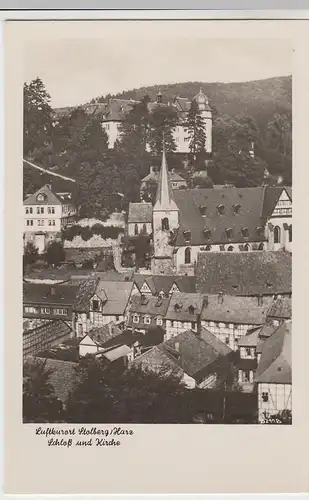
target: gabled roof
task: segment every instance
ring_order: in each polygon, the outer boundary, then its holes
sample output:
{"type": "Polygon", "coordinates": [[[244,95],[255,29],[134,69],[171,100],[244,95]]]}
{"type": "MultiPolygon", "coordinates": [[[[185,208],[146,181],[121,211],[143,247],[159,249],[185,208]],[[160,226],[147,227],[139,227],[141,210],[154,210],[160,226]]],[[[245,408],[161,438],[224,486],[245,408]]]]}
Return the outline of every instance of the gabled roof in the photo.
{"type": "Polygon", "coordinates": [[[94,295],[99,279],[97,276],[90,276],[87,280],[83,281],[79,288],[76,298],[75,307],[77,312],[88,312],[90,303],[89,302],[91,297],[94,295]]]}
{"type": "Polygon", "coordinates": [[[255,382],[261,383],[290,384],[292,383],[292,371],[291,367],[292,363],[291,355],[292,343],[291,333],[292,329],[292,321],[288,321],[284,323],[264,342],[260,359],[256,373],[255,382]]]}
{"type": "Polygon", "coordinates": [[[130,202],[129,206],[128,223],[151,223],[152,221],[152,204],[150,203],[136,203],[130,202]]]}
{"type": "Polygon", "coordinates": [[[163,291],[167,295],[168,295],[174,283],[176,284],[180,292],[193,293],[196,291],[196,276],[188,276],[166,275],[148,275],[134,274],[132,279],[136,284],[140,291],[144,283],[147,284],[152,294],[157,294],[163,291]]]}
{"type": "Polygon", "coordinates": [[[153,210],[156,211],[178,211],[178,208],[176,204],[173,192],[171,187],[168,173],[168,169],[166,159],[165,149],[163,148],[162,158],[162,162],[159,177],[156,196],[156,199],[153,210]]]}
{"type": "Polygon", "coordinates": [[[127,345],[121,345],[119,346],[113,347],[113,348],[105,352],[103,352],[103,356],[111,362],[124,357],[128,356],[131,350],[127,345]]]}
{"type": "Polygon", "coordinates": [[[129,300],[133,286],[133,282],[121,281],[104,281],[99,279],[94,293],[101,297],[102,294],[107,297],[107,301],[104,305],[103,310],[103,315],[123,315],[129,300]]]}
{"type": "Polygon", "coordinates": [[[188,230],[191,232],[190,245],[232,244],[233,243],[260,242],[265,241],[263,228],[265,224],[261,217],[261,211],[264,187],[242,188],[231,187],[219,189],[204,189],[178,190],[173,191],[176,204],[179,210],[179,228],[175,243],[176,247],[187,245],[183,232],[188,230]],[[225,231],[231,228],[230,237],[225,231]],[[204,230],[210,231],[205,235],[204,230]]]}
{"type": "Polygon", "coordinates": [[[78,285],[57,283],[55,284],[35,283],[23,282],[23,300],[24,304],[46,304],[69,305],[74,305],[77,292],[78,294],[79,287],[78,285]]]}
{"type": "MultiPolygon", "coordinates": [[[[175,182],[179,182],[186,183],[186,180],[176,172],[172,170],[173,171],[168,172],[168,176],[170,181],[175,182]]],[[[157,182],[159,178],[159,172],[155,171],[154,171],[150,173],[141,180],[141,182],[146,182],[152,180],[153,180],[157,182]]]]}
{"type": "Polygon", "coordinates": [[[259,339],[259,330],[260,329],[256,328],[245,335],[239,338],[238,343],[238,347],[256,347],[258,343],[259,339]]]}
{"type": "Polygon", "coordinates": [[[267,313],[267,316],[271,318],[290,319],[292,316],[292,299],[289,297],[280,297],[275,300],[271,305],[267,313]]]}
{"type": "Polygon", "coordinates": [[[282,193],[285,190],[292,202],[292,188],[288,187],[280,186],[282,187],[264,187],[264,193],[262,209],[261,214],[263,218],[267,218],[271,216],[282,193]]]}
{"type": "Polygon", "coordinates": [[[203,306],[203,302],[204,298],[202,294],[196,293],[175,293],[171,297],[166,315],[166,319],[170,320],[189,321],[196,321],[197,317],[201,314],[203,306]],[[192,312],[190,311],[192,306],[192,312]]]}
{"type": "Polygon", "coordinates": [[[199,253],[197,261],[196,274],[199,280],[198,290],[202,293],[208,293],[215,294],[221,292],[228,295],[259,295],[290,294],[292,290],[292,259],[289,253],[281,251],[263,251],[259,252],[209,252],[199,253]]]}
{"type": "Polygon", "coordinates": [[[102,347],[109,341],[121,335],[122,335],[122,331],[118,328],[116,324],[112,323],[107,324],[101,327],[90,330],[90,332],[82,339],[81,339],[80,343],[84,340],[86,336],[89,336],[92,341],[97,345],[101,347],[102,347]]]}
{"type": "Polygon", "coordinates": [[[44,186],[31,195],[26,198],[23,203],[25,205],[62,205],[63,201],[58,195],[51,190],[47,184],[44,185],[44,186]],[[41,201],[40,202],[37,198],[39,194],[43,194],[45,200],[41,201]]]}
{"type": "Polygon", "coordinates": [[[132,297],[130,305],[130,309],[129,309],[131,313],[144,314],[148,314],[154,316],[165,316],[168,306],[170,299],[168,298],[163,298],[155,297],[150,295],[143,297],[136,295],[132,297]]]}
{"type": "Polygon", "coordinates": [[[130,367],[138,367],[146,371],[152,371],[156,373],[160,374],[164,376],[173,376],[179,379],[182,378],[184,373],[182,368],[179,366],[175,357],[162,347],[162,344],[153,347],[141,355],[137,357],[131,362],[130,367]]]}
{"type": "Polygon", "coordinates": [[[260,325],[264,323],[266,319],[267,312],[273,300],[271,296],[263,298],[262,305],[256,297],[252,297],[229,295],[224,295],[219,298],[219,295],[208,295],[204,297],[206,298],[202,312],[201,319],[207,321],[215,321],[229,323],[260,325]]]}

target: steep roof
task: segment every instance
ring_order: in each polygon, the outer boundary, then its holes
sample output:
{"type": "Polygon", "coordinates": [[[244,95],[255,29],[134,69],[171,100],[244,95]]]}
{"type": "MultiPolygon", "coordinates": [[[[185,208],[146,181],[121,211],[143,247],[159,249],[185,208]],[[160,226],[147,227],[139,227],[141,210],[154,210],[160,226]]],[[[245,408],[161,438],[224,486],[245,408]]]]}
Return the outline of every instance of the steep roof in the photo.
{"type": "Polygon", "coordinates": [[[255,295],[290,294],[292,290],[292,259],[290,253],[270,251],[266,252],[215,252],[199,253],[197,261],[196,272],[200,283],[197,287],[201,293],[209,293],[213,294],[221,292],[228,295],[255,295]]]}
{"type": "Polygon", "coordinates": [[[261,305],[256,297],[252,297],[229,295],[223,295],[219,300],[219,295],[206,295],[207,299],[204,301],[204,305],[201,316],[201,320],[212,321],[216,321],[228,323],[248,324],[259,325],[263,324],[266,319],[267,312],[270,306],[273,301],[272,297],[264,297],[261,305]]]}
{"type": "Polygon", "coordinates": [[[179,229],[175,242],[175,246],[183,246],[187,244],[183,233],[188,230],[191,232],[190,245],[202,245],[240,243],[266,241],[263,229],[265,222],[261,217],[261,212],[264,188],[260,187],[246,188],[239,188],[231,187],[219,189],[206,189],[174,190],[173,194],[179,211],[179,229]],[[227,233],[228,228],[232,231],[227,233]],[[203,230],[208,230],[207,234],[203,230]]]}
{"type": "Polygon", "coordinates": [[[165,149],[163,148],[162,158],[162,162],[159,177],[156,196],[156,199],[153,211],[164,211],[169,210],[178,211],[177,204],[176,206],[174,195],[171,187],[169,178],[168,173],[168,169],[166,159],[165,149]]]}
{"type": "MultiPolygon", "coordinates": [[[[101,327],[90,330],[88,334],[87,334],[97,345],[102,347],[109,341],[121,335],[122,335],[122,330],[119,329],[116,324],[112,323],[107,324],[101,327]]],[[[85,337],[81,340],[81,342],[83,341],[85,337]]]]}
{"type": "Polygon", "coordinates": [[[201,314],[203,306],[203,302],[204,298],[202,294],[198,293],[175,293],[171,297],[166,315],[166,319],[170,320],[187,321],[196,321],[197,316],[201,314]]]}
{"type": "Polygon", "coordinates": [[[259,339],[259,329],[257,328],[255,329],[250,331],[250,332],[243,336],[239,338],[238,343],[238,347],[256,347],[258,343],[259,339]]]}
{"type": "Polygon", "coordinates": [[[167,351],[170,347],[176,358],[178,363],[184,371],[187,374],[194,377],[202,370],[216,361],[222,356],[228,356],[232,351],[228,346],[219,340],[212,334],[204,328],[202,328],[200,336],[195,333],[191,330],[188,330],[177,335],[164,342],[163,346],[167,351]]]}
{"type": "Polygon", "coordinates": [[[130,313],[146,314],[158,316],[165,316],[168,306],[170,299],[168,298],[162,298],[156,297],[149,295],[144,297],[138,296],[140,295],[136,295],[132,297],[130,305],[130,313]]]}
{"type": "Polygon", "coordinates": [[[24,282],[23,285],[23,302],[30,304],[38,304],[36,303],[45,304],[72,305],[74,305],[79,288],[79,285],[57,283],[57,284],[34,283],[24,282]]]}
{"type": "Polygon", "coordinates": [[[151,293],[156,294],[160,293],[162,290],[167,295],[168,295],[174,283],[176,284],[180,292],[193,293],[196,291],[196,276],[186,276],[164,275],[148,275],[134,274],[132,279],[133,279],[140,291],[144,283],[145,283],[150,287],[151,293]]]}
{"type": "Polygon", "coordinates": [[[292,201],[292,190],[293,189],[282,186],[280,187],[264,187],[264,195],[263,199],[262,212],[261,211],[262,217],[266,218],[271,216],[280,197],[281,193],[285,190],[292,201]]]}
{"type": "Polygon", "coordinates": [[[42,188],[38,189],[35,193],[29,196],[24,200],[23,204],[26,205],[62,205],[63,201],[58,195],[51,190],[47,184],[45,184],[42,188]],[[44,199],[40,201],[37,198],[39,194],[43,195],[44,199]]]}
{"type": "Polygon", "coordinates": [[[96,276],[90,276],[87,280],[83,281],[79,288],[76,298],[75,307],[77,312],[85,312],[89,311],[89,303],[90,299],[94,294],[96,288],[99,281],[99,278],[96,276]]]}
{"type": "Polygon", "coordinates": [[[134,105],[138,104],[139,101],[124,99],[112,98],[106,104],[105,108],[102,113],[103,121],[123,121],[128,113],[133,109],[134,105]]]}
{"type": "Polygon", "coordinates": [[[94,293],[98,294],[100,296],[102,293],[106,295],[108,301],[104,304],[103,311],[103,315],[123,315],[129,300],[133,286],[133,282],[121,281],[105,281],[99,279],[94,293]]]}
{"type": "Polygon", "coordinates": [[[287,321],[280,326],[263,344],[261,356],[256,373],[255,382],[261,383],[292,384],[292,371],[291,367],[292,363],[291,355],[292,343],[291,335],[292,329],[292,321],[287,321]]]}
{"type": "Polygon", "coordinates": [[[271,305],[267,313],[267,316],[271,318],[290,319],[292,316],[292,299],[289,297],[280,297],[275,300],[271,305]]]}
{"type": "Polygon", "coordinates": [[[173,376],[179,379],[181,379],[183,375],[183,369],[179,366],[175,357],[162,347],[162,344],[151,348],[141,355],[137,357],[130,363],[130,367],[138,367],[146,371],[152,371],[160,374],[166,376],[173,376]]]}
{"type": "Polygon", "coordinates": [[[151,223],[152,221],[152,204],[150,203],[136,203],[130,202],[129,206],[128,223],[151,223]]]}

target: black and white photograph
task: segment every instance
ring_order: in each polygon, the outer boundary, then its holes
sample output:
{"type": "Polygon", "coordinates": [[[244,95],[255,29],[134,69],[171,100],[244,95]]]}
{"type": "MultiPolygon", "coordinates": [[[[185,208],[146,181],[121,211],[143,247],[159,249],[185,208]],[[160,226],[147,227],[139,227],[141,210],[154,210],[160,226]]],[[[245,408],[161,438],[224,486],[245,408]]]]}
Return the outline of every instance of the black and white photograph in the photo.
{"type": "Polygon", "coordinates": [[[24,45],[23,87],[23,188],[22,363],[22,420],[24,424],[249,424],[292,425],[292,84],[293,44],[286,38],[207,38],[194,34],[171,37],[163,30],[152,36],[121,37],[121,26],[104,37],[30,40],[24,45]]]}

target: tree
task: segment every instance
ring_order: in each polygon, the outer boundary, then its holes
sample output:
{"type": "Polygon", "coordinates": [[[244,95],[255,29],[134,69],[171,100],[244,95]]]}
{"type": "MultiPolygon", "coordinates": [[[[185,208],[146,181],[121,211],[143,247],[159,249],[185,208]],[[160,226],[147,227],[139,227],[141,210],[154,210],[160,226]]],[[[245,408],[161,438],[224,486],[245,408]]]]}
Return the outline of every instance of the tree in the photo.
{"type": "Polygon", "coordinates": [[[52,241],[48,246],[46,250],[45,257],[46,260],[49,265],[57,266],[61,264],[65,259],[65,252],[62,243],[58,241],[52,241]]]}
{"type": "Polygon", "coordinates": [[[188,129],[190,157],[195,165],[197,154],[205,150],[205,143],[206,139],[205,128],[205,121],[200,111],[197,103],[195,99],[191,103],[191,105],[188,113],[186,125],[188,129]]]}
{"type": "Polygon", "coordinates": [[[144,201],[154,203],[156,197],[157,187],[157,181],[153,179],[148,180],[150,181],[145,182],[145,184],[141,192],[141,196],[144,201]]]}
{"type": "Polygon", "coordinates": [[[50,106],[50,96],[47,91],[43,82],[38,76],[37,78],[28,84],[24,82],[24,140],[23,149],[26,156],[33,151],[43,146],[50,141],[52,132],[52,109],[50,106]]]}
{"type": "Polygon", "coordinates": [[[34,263],[35,263],[38,258],[38,248],[30,241],[28,241],[25,247],[24,252],[24,264],[26,265],[30,265],[34,263]]]}
{"type": "Polygon", "coordinates": [[[172,107],[157,105],[151,113],[150,121],[149,146],[152,154],[161,157],[163,149],[163,137],[166,152],[176,152],[176,147],[173,132],[177,124],[177,113],[172,107]]]}
{"type": "Polygon", "coordinates": [[[37,360],[32,362],[26,361],[23,366],[23,422],[28,423],[58,422],[62,421],[63,415],[61,402],[57,398],[54,393],[54,390],[49,381],[52,370],[47,370],[44,365],[44,362],[37,360]]]}

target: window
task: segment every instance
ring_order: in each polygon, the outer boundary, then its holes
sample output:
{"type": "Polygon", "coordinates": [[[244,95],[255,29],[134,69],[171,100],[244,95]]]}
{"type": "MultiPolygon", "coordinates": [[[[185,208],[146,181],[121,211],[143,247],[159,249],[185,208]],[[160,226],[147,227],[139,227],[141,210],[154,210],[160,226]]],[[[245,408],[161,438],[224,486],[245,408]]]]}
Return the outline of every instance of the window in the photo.
{"type": "Polygon", "coordinates": [[[48,207],[47,212],[48,210],[48,214],[54,214],[55,212],[55,208],[53,207],[48,207]]]}
{"type": "Polygon", "coordinates": [[[243,373],[243,382],[249,382],[250,380],[250,374],[249,370],[244,370],[243,373]]]}
{"type": "Polygon", "coordinates": [[[240,204],[237,204],[233,205],[233,210],[235,214],[238,214],[240,210],[241,206],[240,204]]]}
{"type": "Polygon", "coordinates": [[[41,313],[44,314],[50,314],[51,312],[50,308],[41,308],[41,313]]]}
{"type": "Polygon", "coordinates": [[[68,311],[69,310],[65,309],[59,308],[61,309],[55,308],[57,309],[53,309],[53,314],[58,315],[67,315],[68,311]]]}
{"type": "Polygon", "coordinates": [[[33,220],[27,220],[27,226],[33,226],[33,220]]]}
{"type": "Polygon", "coordinates": [[[251,355],[251,351],[250,348],[246,348],[246,355],[249,356],[251,355]]]}
{"type": "Polygon", "coordinates": [[[169,230],[169,222],[168,218],[163,218],[161,221],[162,228],[163,232],[165,230],[169,230]]]}
{"type": "Polygon", "coordinates": [[[55,220],[48,220],[48,225],[51,226],[55,226],[55,220]]]}
{"type": "Polygon", "coordinates": [[[147,229],[146,224],[143,224],[142,233],[145,234],[147,233],[147,229]]]}
{"type": "Polygon", "coordinates": [[[137,235],[138,235],[138,231],[139,233],[138,228],[138,224],[135,224],[134,230],[134,234],[137,235]]]}
{"type": "Polygon", "coordinates": [[[185,250],[185,254],[184,263],[186,264],[190,264],[191,262],[191,248],[189,247],[188,246],[185,250]]]}
{"type": "Polygon", "coordinates": [[[188,310],[190,314],[194,314],[195,309],[193,305],[190,305],[188,308],[188,310]]]}
{"type": "Polygon", "coordinates": [[[231,239],[233,235],[233,230],[231,228],[227,228],[225,232],[226,232],[226,235],[228,239],[231,239]]]}
{"type": "Polygon", "coordinates": [[[163,325],[163,321],[161,317],[158,317],[156,321],[156,324],[159,326],[163,325]]]}
{"type": "Polygon", "coordinates": [[[38,223],[39,226],[44,226],[44,220],[40,220],[39,218],[38,223]]]}
{"type": "Polygon", "coordinates": [[[94,311],[98,311],[99,309],[99,305],[100,305],[98,300],[94,299],[93,301],[92,299],[92,310],[94,311]]]}
{"type": "Polygon", "coordinates": [[[281,235],[281,231],[279,226],[276,226],[274,229],[274,241],[275,245],[276,243],[280,243],[281,235]]]}
{"type": "Polygon", "coordinates": [[[288,229],[289,237],[289,242],[292,242],[292,225],[290,225],[288,229]]]}
{"type": "Polygon", "coordinates": [[[37,308],[30,306],[25,306],[25,313],[37,313],[37,308]]]}
{"type": "Polygon", "coordinates": [[[37,196],[37,201],[44,201],[45,197],[46,196],[42,193],[39,193],[37,196]]]}
{"type": "Polygon", "coordinates": [[[244,247],[244,251],[249,251],[250,249],[249,245],[247,244],[245,244],[244,247]]]}
{"type": "Polygon", "coordinates": [[[210,239],[211,233],[212,232],[208,229],[204,229],[203,232],[203,234],[206,239],[210,239]]]}
{"type": "Polygon", "coordinates": [[[211,245],[207,245],[205,249],[207,250],[205,251],[210,251],[211,249],[211,245]]]}
{"type": "Polygon", "coordinates": [[[176,328],[177,328],[178,324],[178,322],[177,321],[173,321],[173,327],[176,328]]]}
{"type": "Polygon", "coordinates": [[[151,318],[149,316],[145,316],[144,319],[144,323],[149,325],[151,322],[151,318]]]}
{"type": "Polygon", "coordinates": [[[262,392],[262,401],[264,402],[268,402],[269,399],[268,392],[262,392]]]}
{"type": "Polygon", "coordinates": [[[207,207],[204,205],[199,207],[201,215],[203,216],[207,215],[206,214],[207,207]]]}
{"type": "Polygon", "coordinates": [[[26,214],[32,214],[33,212],[33,211],[32,207],[26,207],[26,214]]]}
{"type": "Polygon", "coordinates": [[[264,244],[262,243],[260,243],[258,247],[258,250],[263,250],[264,248],[264,244]]]}
{"type": "Polygon", "coordinates": [[[139,321],[139,316],[136,314],[134,314],[133,317],[133,323],[138,323],[139,321]]]}
{"type": "Polygon", "coordinates": [[[223,204],[219,204],[217,207],[217,211],[219,215],[223,215],[225,211],[225,209],[223,204]]]}
{"type": "Polygon", "coordinates": [[[225,342],[228,346],[229,344],[229,339],[228,335],[225,339],[225,342]]]}
{"type": "Polygon", "coordinates": [[[191,238],[191,232],[187,230],[185,230],[184,232],[183,230],[183,234],[184,236],[185,242],[190,242],[191,238]]]}
{"type": "Polygon", "coordinates": [[[234,251],[234,247],[233,246],[229,246],[227,249],[227,251],[234,251]]]}
{"type": "Polygon", "coordinates": [[[249,231],[247,227],[243,227],[241,230],[243,237],[248,237],[249,235],[249,231]]]}

